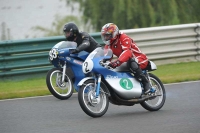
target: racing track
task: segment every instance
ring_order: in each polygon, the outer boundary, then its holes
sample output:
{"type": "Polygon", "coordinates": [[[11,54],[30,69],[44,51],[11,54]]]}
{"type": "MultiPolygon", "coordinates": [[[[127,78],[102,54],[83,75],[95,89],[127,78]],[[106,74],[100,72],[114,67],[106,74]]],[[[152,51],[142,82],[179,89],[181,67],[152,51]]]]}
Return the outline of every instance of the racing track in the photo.
{"type": "Polygon", "coordinates": [[[78,102],[77,95],[76,93],[68,100],[61,101],[52,96],[29,98],[24,99],[4,100],[0,100],[0,133],[130,133],[192,133],[200,133],[200,80],[195,82],[191,82],[167,85],[165,85],[167,95],[165,104],[162,109],[156,112],[149,112],[144,109],[139,105],[129,107],[123,106],[118,106],[110,104],[107,113],[103,117],[99,118],[92,118],[86,115],[81,109],[78,102]]]}

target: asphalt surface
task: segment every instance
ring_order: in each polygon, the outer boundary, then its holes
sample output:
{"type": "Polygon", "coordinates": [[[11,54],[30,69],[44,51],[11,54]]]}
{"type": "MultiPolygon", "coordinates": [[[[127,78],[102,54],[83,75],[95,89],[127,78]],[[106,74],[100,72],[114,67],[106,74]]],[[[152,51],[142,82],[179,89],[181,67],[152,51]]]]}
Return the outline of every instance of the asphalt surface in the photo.
{"type": "Polygon", "coordinates": [[[0,133],[200,133],[200,81],[195,82],[165,85],[166,93],[167,95],[165,104],[161,110],[154,112],[150,112],[141,107],[139,104],[134,106],[129,107],[125,106],[118,106],[110,104],[108,110],[104,116],[99,118],[94,118],[90,117],[83,112],[78,103],[77,94],[73,94],[71,98],[63,101],[59,100],[52,96],[29,98],[24,99],[4,100],[0,100],[0,133]]]}

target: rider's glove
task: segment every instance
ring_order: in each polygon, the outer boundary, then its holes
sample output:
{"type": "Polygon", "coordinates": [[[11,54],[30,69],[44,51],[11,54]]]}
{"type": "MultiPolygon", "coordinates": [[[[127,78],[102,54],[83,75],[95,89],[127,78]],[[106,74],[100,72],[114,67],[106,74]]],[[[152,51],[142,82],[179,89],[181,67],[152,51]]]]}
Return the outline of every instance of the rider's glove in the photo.
{"type": "Polygon", "coordinates": [[[111,59],[103,59],[102,62],[105,63],[107,63],[105,62],[110,60],[111,59]]]}
{"type": "Polygon", "coordinates": [[[70,54],[74,54],[78,53],[78,50],[74,49],[72,49],[71,51],[70,49],[70,54]]]}
{"type": "Polygon", "coordinates": [[[114,68],[115,68],[121,65],[121,63],[118,59],[117,61],[111,62],[107,65],[111,67],[114,68]]]}

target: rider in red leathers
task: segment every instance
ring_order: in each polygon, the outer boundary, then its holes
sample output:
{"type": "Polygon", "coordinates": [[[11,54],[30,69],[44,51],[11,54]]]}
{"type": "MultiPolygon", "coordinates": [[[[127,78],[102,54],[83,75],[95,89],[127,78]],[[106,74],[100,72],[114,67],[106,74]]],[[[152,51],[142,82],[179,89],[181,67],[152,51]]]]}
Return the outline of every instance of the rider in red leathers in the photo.
{"type": "Polygon", "coordinates": [[[147,66],[149,61],[146,55],[143,53],[141,51],[133,40],[128,36],[124,33],[120,32],[119,31],[118,27],[114,24],[112,23],[108,23],[103,26],[101,30],[101,36],[103,41],[106,45],[105,44],[105,48],[109,48],[114,52],[112,53],[118,57],[119,58],[115,61],[110,63],[109,66],[113,68],[115,68],[121,65],[122,63],[127,62],[128,66],[129,67],[131,72],[134,73],[134,74],[136,78],[137,79],[143,83],[144,89],[144,93],[147,94],[150,90],[150,85],[148,80],[142,71],[143,68],[144,70],[147,66]]]}

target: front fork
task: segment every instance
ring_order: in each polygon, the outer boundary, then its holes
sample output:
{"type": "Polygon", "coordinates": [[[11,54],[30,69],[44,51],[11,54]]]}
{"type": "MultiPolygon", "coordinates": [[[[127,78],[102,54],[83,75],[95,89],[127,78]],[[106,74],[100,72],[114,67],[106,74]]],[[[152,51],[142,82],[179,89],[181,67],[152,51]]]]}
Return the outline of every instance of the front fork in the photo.
{"type": "Polygon", "coordinates": [[[99,96],[100,90],[101,79],[101,75],[100,74],[96,76],[98,77],[96,78],[95,79],[95,87],[96,89],[95,88],[96,92],[96,98],[99,96]]]}
{"type": "Polygon", "coordinates": [[[62,83],[63,83],[65,79],[66,67],[66,61],[63,66],[62,81],[62,83]]]}

